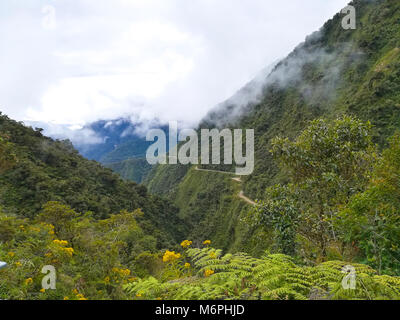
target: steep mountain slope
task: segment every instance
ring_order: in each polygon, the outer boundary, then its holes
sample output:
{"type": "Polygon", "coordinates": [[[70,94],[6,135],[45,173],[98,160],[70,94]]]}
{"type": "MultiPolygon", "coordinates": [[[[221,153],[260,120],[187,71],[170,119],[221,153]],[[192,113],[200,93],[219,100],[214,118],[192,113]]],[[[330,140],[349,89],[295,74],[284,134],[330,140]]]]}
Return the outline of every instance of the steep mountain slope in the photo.
{"type": "MultiPolygon", "coordinates": [[[[400,97],[399,93],[400,79],[400,5],[399,1],[383,0],[373,1],[357,0],[350,3],[356,7],[358,22],[356,30],[344,30],[341,25],[343,15],[338,14],[326,23],[322,29],[310,36],[285,59],[278,64],[265,80],[264,85],[257,96],[246,100],[234,98],[222,104],[203,121],[199,128],[209,127],[255,129],[255,169],[253,174],[243,179],[244,193],[252,199],[263,199],[266,187],[286,180],[285,176],[276,165],[270,153],[270,140],[279,135],[294,137],[305,127],[309,120],[319,117],[334,118],[342,114],[352,114],[364,120],[370,120],[374,126],[374,140],[383,147],[387,138],[400,127],[400,97]]],[[[241,222],[245,217],[245,213],[239,208],[233,208],[224,214],[224,198],[233,196],[229,186],[222,190],[218,184],[220,176],[210,174],[207,179],[191,179],[192,171],[188,166],[159,166],[150,173],[147,181],[150,191],[169,195],[182,210],[182,216],[189,222],[192,218],[188,209],[191,199],[196,198],[196,208],[201,208],[202,213],[193,236],[198,234],[213,239],[217,247],[244,250],[248,252],[259,251],[251,246],[257,238],[258,243],[265,241],[264,248],[268,247],[268,237],[259,236],[256,231],[241,222]],[[214,229],[206,226],[212,220],[219,224],[217,228],[229,228],[225,221],[237,221],[231,232],[233,236],[224,239],[217,234],[214,229]],[[239,228],[248,231],[239,233],[239,228]],[[229,219],[222,218],[228,213],[229,219]],[[203,193],[211,197],[201,197],[203,193]]],[[[241,91],[251,92],[251,83],[241,91]]]]}
{"type": "Polygon", "coordinates": [[[123,210],[133,211],[140,208],[144,212],[144,216],[140,223],[144,230],[149,233],[157,236],[160,247],[180,239],[184,226],[177,217],[177,209],[169,202],[149,194],[144,186],[140,186],[132,182],[125,182],[109,169],[104,168],[98,163],[84,159],[72,146],[68,141],[55,141],[42,135],[40,130],[34,130],[1,115],[0,120],[0,131],[1,143],[8,148],[7,154],[13,154],[14,162],[0,177],[0,197],[1,205],[4,211],[21,217],[34,218],[41,210],[43,205],[50,201],[58,201],[81,213],[92,212],[94,217],[104,219],[123,210]]]}
{"type": "Polygon", "coordinates": [[[111,169],[118,174],[123,178],[127,180],[133,181],[137,183],[141,183],[147,176],[150,171],[151,171],[152,167],[147,161],[145,157],[139,157],[137,158],[133,158],[129,159],[119,162],[108,164],[105,166],[111,169]]]}

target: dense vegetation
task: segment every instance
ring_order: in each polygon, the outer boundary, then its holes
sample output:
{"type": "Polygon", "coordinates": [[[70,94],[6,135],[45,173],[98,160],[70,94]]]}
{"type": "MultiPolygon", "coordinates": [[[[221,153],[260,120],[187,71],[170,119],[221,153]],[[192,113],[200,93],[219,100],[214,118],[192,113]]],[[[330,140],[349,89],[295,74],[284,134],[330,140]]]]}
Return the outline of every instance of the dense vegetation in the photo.
{"type": "Polygon", "coordinates": [[[127,180],[132,181],[139,183],[143,182],[146,178],[152,168],[152,166],[147,161],[145,157],[141,158],[133,158],[125,160],[121,162],[106,164],[106,166],[119,174],[123,178],[127,180]]]}
{"type": "Polygon", "coordinates": [[[261,202],[258,211],[259,222],[266,226],[270,226],[274,230],[275,238],[274,244],[279,251],[296,256],[300,256],[302,261],[323,261],[338,258],[365,262],[376,268],[380,273],[399,274],[400,268],[398,241],[400,234],[398,207],[395,185],[399,183],[398,176],[400,172],[398,168],[399,144],[398,136],[392,137],[390,146],[381,156],[371,142],[371,125],[348,117],[329,123],[322,120],[316,120],[294,141],[278,138],[273,141],[272,153],[278,160],[290,178],[289,183],[276,185],[267,189],[265,200],[261,202]]]}
{"type": "MultiPolygon", "coordinates": [[[[358,19],[357,30],[343,30],[341,26],[342,15],[338,14],[278,64],[265,81],[265,85],[259,97],[246,105],[240,104],[236,98],[245,91],[251,92],[251,83],[236,96],[222,104],[204,120],[198,129],[210,127],[256,129],[255,153],[256,163],[254,173],[243,180],[239,187],[229,176],[196,171],[193,166],[159,166],[153,169],[145,182],[151,192],[167,195],[180,208],[180,217],[191,227],[190,238],[196,243],[205,238],[210,238],[216,247],[230,253],[243,252],[262,259],[266,251],[290,255],[300,264],[312,265],[331,260],[343,260],[368,264],[380,274],[399,275],[400,267],[398,199],[399,186],[397,160],[399,156],[397,131],[400,126],[399,68],[400,64],[400,2],[386,0],[374,1],[357,0],[350,3],[356,7],[358,19]],[[249,198],[259,199],[259,207],[255,210],[236,195],[241,188],[249,198]]],[[[209,167],[209,169],[227,170],[225,167],[209,167]]]]}
{"type": "MultiPolygon", "coordinates": [[[[400,85],[399,66],[400,30],[398,24],[400,17],[400,2],[387,0],[371,1],[358,0],[351,3],[356,7],[358,24],[356,30],[342,30],[341,21],[344,15],[338,14],[330,20],[317,32],[310,36],[285,59],[280,62],[265,80],[265,86],[256,99],[250,100],[250,104],[240,104],[237,98],[228,100],[211,113],[199,127],[240,128],[255,129],[255,169],[252,175],[243,178],[242,189],[249,198],[262,200],[266,198],[265,190],[277,184],[286,185],[290,180],[289,171],[283,170],[271,152],[273,139],[278,136],[294,139],[309,125],[309,121],[323,117],[330,121],[347,114],[366,122],[371,121],[371,135],[372,143],[377,143],[379,150],[386,147],[388,139],[400,126],[400,98],[397,89],[400,85]]],[[[178,166],[157,166],[149,175],[145,183],[151,192],[168,195],[183,212],[188,212],[189,203],[196,209],[201,208],[203,219],[196,227],[197,233],[193,240],[197,240],[197,235],[214,240],[216,246],[234,252],[238,250],[258,255],[269,248],[271,239],[262,230],[237,223],[231,226],[230,237],[225,240],[211,230],[206,221],[216,221],[221,217],[221,221],[240,221],[246,216],[243,210],[228,210],[224,199],[234,197],[233,201],[237,200],[230,190],[231,181],[223,188],[219,188],[221,177],[212,174],[206,181],[194,177],[204,173],[192,173],[193,168],[178,166]],[[205,198],[199,197],[195,206],[192,200],[195,196],[191,190],[201,190],[201,194],[214,195],[205,198]]],[[[251,84],[243,90],[251,91],[251,84]]],[[[190,218],[185,222],[190,225],[190,218]]],[[[222,222],[218,227],[223,228],[222,222]]]]}
{"type": "Polygon", "coordinates": [[[137,276],[146,277],[162,265],[158,261],[157,239],[145,233],[138,223],[143,217],[143,212],[139,209],[132,212],[123,211],[106,219],[99,220],[94,218],[90,212],[84,214],[78,213],[67,206],[56,202],[50,202],[44,205],[42,212],[33,219],[24,219],[14,216],[0,213],[0,259],[8,262],[9,267],[0,272],[0,299],[54,299],[63,300],[106,299],[123,299],[128,298],[121,287],[125,284],[134,281],[137,276]],[[57,290],[43,290],[41,281],[45,275],[40,272],[45,265],[51,265],[55,267],[57,272],[57,290]]]}
{"type": "MultiPolygon", "coordinates": [[[[224,225],[239,223],[264,231],[260,236],[268,239],[269,251],[258,247],[258,259],[246,253],[223,254],[223,250],[210,248],[211,240],[204,241],[202,249],[189,249],[194,242],[186,240],[181,243],[182,249],[180,253],[172,242],[171,248],[177,251],[160,250],[155,236],[147,234],[140,226],[145,215],[139,208],[131,212],[123,211],[100,220],[93,212],[80,213],[59,202],[47,202],[39,212],[31,218],[0,212],[0,258],[8,262],[11,266],[1,273],[3,280],[0,286],[0,298],[29,299],[286,299],[400,299],[400,280],[396,276],[399,272],[399,217],[400,137],[396,135],[390,139],[388,148],[380,153],[372,142],[371,124],[345,116],[334,121],[315,120],[294,140],[278,137],[273,142],[271,152],[291,179],[289,183],[267,188],[266,199],[253,208],[244,205],[235,207],[238,200],[225,199],[230,210],[240,210],[245,213],[244,221],[225,221],[224,225]],[[57,290],[41,290],[41,267],[51,264],[57,268],[58,275],[57,290]],[[354,266],[356,273],[356,290],[343,289],[343,267],[349,265],[354,266]]],[[[18,162],[15,154],[0,153],[4,172],[13,171],[18,162]]],[[[230,228],[220,228],[216,220],[207,226],[217,232],[220,242],[227,238],[231,241],[230,228]]],[[[222,174],[221,186],[231,183],[231,178],[222,174]]],[[[191,174],[205,174],[206,181],[214,174],[195,170],[191,174]]],[[[228,191],[237,192],[239,188],[232,186],[228,191]]],[[[193,190],[193,197],[198,197],[199,191],[193,190]]],[[[202,242],[194,241],[200,247],[202,242]]]]}
{"type": "MultiPolygon", "coordinates": [[[[79,277],[86,283],[98,278],[95,271],[89,265],[94,259],[99,259],[98,263],[117,268],[121,263],[125,264],[145,252],[151,254],[172,245],[182,237],[184,226],[177,217],[177,209],[169,202],[148,194],[146,188],[131,182],[125,182],[109,169],[105,169],[99,164],[81,157],[68,141],[54,141],[43,136],[39,130],[33,130],[4,116],[0,116],[0,163],[1,169],[0,182],[0,260],[10,262],[17,261],[18,273],[9,279],[9,287],[2,281],[1,293],[3,298],[12,297],[16,298],[31,297],[28,291],[9,292],[10,288],[21,289],[18,284],[23,282],[22,274],[34,279],[40,264],[47,261],[46,255],[50,249],[53,240],[64,240],[73,246],[74,254],[68,262],[74,265],[74,271],[69,270],[64,276],[79,277]],[[121,228],[129,228],[125,236],[111,227],[112,220],[121,218],[121,228]],[[133,222],[133,215],[129,216],[127,212],[137,212],[137,209],[144,213],[133,222]],[[125,260],[118,252],[123,246],[127,251],[125,260]],[[96,248],[105,254],[101,261],[99,253],[89,251],[96,248]],[[79,250],[84,250],[80,261],[72,257],[79,256],[79,250]],[[125,221],[121,216],[113,216],[123,211],[126,215],[125,221]],[[48,234],[48,227],[55,227],[54,234],[48,234]],[[107,247],[117,257],[112,259],[107,247]],[[78,243],[88,246],[82,249],[78,243]],[[125,239],[118,240],[119,235],[125,239]],[[104,235],[111,234],[109,239],[104,235]]],[[[61,258],[56,264],[68,263],[61,258]]]]}
{"type": "Polygon", "coordinates": [[[366,265],[353,264],[357,276],[354,290],[348,290],[342,287],[343,271],[346,263],[339,261],[329,261],[312,267],[300,266],[296,265],[290,257],[280,254],[266,254],[260,259],[253,258],[246,254],[239,253],[222,255],[221,250],[206,247],[202,249],[186,249],[183,254],[165,254],[164,262],[166,266],[164,274],[173,277],[181,276],[181,278],[173,281],[159,280],[153,277],[142,280],[137,280],[125,286],[126,291],[136,299],[148,299],[211,300],[215,299],[274,300],[285,300],[294,299],[298,300],[355,299],[363,299],[367,300],[376,299],[400,299],[400,279],[388,276],[377,275],[376,271],[366,265]]]}
{"type": "Polygon", "coordinates": [[[133,211],[140,208],[145,212],[145,218],[142,225],[147,231],[158,235],[160,246],[163,241],[169,243],[179,236],[179,222],[176,218],[177,209],[167,201],[148,194],[146,188],[131,182],[126,182],[110,170],[93,161],[89,161],[80,156],[68,141],[54,141],[43,136],[40,131],[35,131],[9,119],[5,116],[0,116],[0,133],[3,137],[0,143],[9,150],[6,154],[12,154],[15,162],[12,168],[0,176],[0,198],[3,211],[25,217],[34,218],[48,201],[59,201],[80,212],[92,212],[95,218],[106,218],[123,210],[133,211]]]}
{"type": "MultiPolygon", "coordinates": [[[[226,213],[217,220],[225,226],[225,230],[217,224],[210,223],[206,226],[216,231],[216,241],[234,241],[234,236],[225,233],[237,222],[242,231],[247,224],[254,240],[253,230],[265,231],[257,234],[257,239],[266,241],[262,244],[269,247],[266,251],[254,244],[253,249],[259,258],[232,249],[233,253],[223,254],[225,250],[209,248],[211,241],[204,241],[204,249],[189,249],[193,242],[186,240],[182,242],[183,252],[179,253],[166,251],[164,255],[165,270],[157,277],[153,276],[135,281],[125,286],[126,291],[137,299],[320,299],[400,299],[400,250],[398,246],[400,234],[400,192],[400,135],[396,134],[389,141],[389,146],[381,153],[372,142],[372,127],[370,123],[345,116],[333,121],[316,119],[294,140],[278,137],[272,141],[271,153],[289,178],[288,183],[275,185],[267,189],[264,201],[260,201],[254,209],[235,208],[230,198],[225,200],[235,209],[245,213],[241,222],[227,221],[226,213]],[[343,286],[344,273],[349,267],[355,269],[354,290],[343,286]]],[[[189,194],[195,199],[201,195],[201,191],[189,190],[189,194]]],[[[204,179],[209,180],[214,173],[204,172],[204,179]]],[[[196,172],[190,170],[187,179],[196,172]]],[[[206,227],[195,221],[196,226],[206,227]]],[[[200,231],[194,230],[194,236],[200,231]]]]}
{"type": "MultiPolygon", "coordinates": [[[[254,128],[256,133],[256,166],[253,175],[239,180],[229,174],[205,171],[193,166],[158,166],[147,175],[146,184],[151,191],[163,195],[167,200],[149,194],[145,187],[123,180],[94,161],[84,160],[66,141],[54,141],[42,136],[40,130],[32,130],[1,115],[0,120],[0,259],[10,265],[0,272],[0,299],[346,299],[400,299],[400,133],[396,133],[400,123],[399,69],[400,63],[400,2],[388,0],[354,1],[360,21],[357,30],[343,31],[339,14],[279,64],[269,76],[259,101],[245,106],[228,101],[204,120],[200,128],[217,126],[254,128]],[[41,291],[41,268],[48,264],[54,265],[58,273],[57,290],[41,291]],[[346,289],[342,284],[345,266],[356,269],[355,289],[346,289]],[[240,197],[242,192],[252,199],[258,199],[256,206],[240,197]],[[230,114],[240,115],[229,119],[230,114]]],[[[131,168],[132,163],[115,165],[130,179],[145,167],[131,168]]]]}
{"type": "Polygon", "coordinates": [[[177,209],[168,201],[148,194],[146,188],[131,182],[125,182],[116,174],[97,163],[82,158],[68,141],[54,141],[43,136],[40,130],[33,130],[1,114],[0,119],[0,260],[9,263],[9,267],[0,274],[0,299],[63,298],[77,298],[80,293],[87,298],[125,298],[121,286],[136,275],[147,275],[157,266],[147,262],[156,261],[160,250],[172,246],[183,237],[185,226],[177,216],[177,209]],[[41,267],[49,264],[54,265],[58,273],[58,290],[41,294],[38,289],[41,284],[41,267]]]}

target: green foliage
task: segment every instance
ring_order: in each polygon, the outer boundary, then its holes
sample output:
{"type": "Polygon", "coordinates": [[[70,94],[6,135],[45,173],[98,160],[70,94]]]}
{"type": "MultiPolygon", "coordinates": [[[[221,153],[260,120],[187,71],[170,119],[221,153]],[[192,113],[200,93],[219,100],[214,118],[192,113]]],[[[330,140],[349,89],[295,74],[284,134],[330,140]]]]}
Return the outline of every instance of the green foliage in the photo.
{"type": "Polygon", "coordinates": [[[11,143],[7,141],[7,139],[0,136],[0,174],[5,172],[11,169],[16,163],[16,157],[14,153],[13,152],[11,143]]]}
{"type": "Polygon", "coordinates": [[[159,247],[172,245],[177,239],[181,238],[184,228],[177,216],[177,209],[168,201],[149,194],[144,186],[138,185],[132,182],[124,181],[116,174],[93,161],[89,161],[80,156],[68,141],[55,141],[42,135],[40,130],[34,130],[0,115],[0,136],[9,138],[1,138],[0,143],[0,163],[4,157],[1,153],[3,149],[7,148],[4,154],[15,159],[12,166],[0,175],[0,202],[6,212],[13,213],[21,217],[34,218],[41,210],[44,204],[50,201],[56,201],[69,206],[78,212],[91,212],[96,219],[103,219],[120,210],[132,211],[141,208],[145,214],[140,221],[141,226],[147,233],[156,235],[159,247]]]}
{"type": "Polygon", "coordinates": [[[356,286],[354,290],[343,288],[342,281],[345,275],[342,270],[348,263],[337,261],[327,262],[314,267],[304,267],[296,265],[289,256],[278,254],[267,254],[258,260],[244,253],[221,255],[221,251],[210,248],[202,249],[189,249],[186,253],[191,260],[196,276],[179,278],[173,281],[160,281],[153,277],[139,280],[125,286],[125,290],[135,299],[191,300],[235,300],[239,299],[258,300],[271,300],[344,299],[400,299],[400,279],[396,277],[384,276],[378,276],[374,270],[364,265],[352,264],[356,271],[356,286]]]}
{"type": "Polygon", "coordinates": [[[145,158],[131,158],[133,159],[128,159],[121,162],[112,163],[110,164],[106,164],[107,167],[111,169],[115,172],[121,175],[121,177],[127,180],[133,181],[137,183],[141,183],[146,177],[152,167],[145,158]]]}
{"type": "MultiPolygon", "coordinates": [[[[332,122],[321,119],[315,120],[293,141],[286,138],[277,138],[272,141],[272,153],[288,176],[290,183],[284,186],[279,185],[267,189],[266,199],[259,209],[261,217],[267,225],[273,226],[280,240],[278,242],[283,252],[294,254],[296,233],[307,240],[319,246],[318,259],[325,259],[328,254],[328,248],[331,244],[340,241],[341,234],[334,225],[338,207],[347,203],[349,196],[362,189],[368,180],[373,161],[376,157],[371,137],[371,125],[346,116],[332,122]]],[[[304,252],[304,248],[300,247],[299,251],[304,252]]]]}
{"type": "Polygon", "coordinates": [[[298,210],[292,195],[293,186],[285,186],[277,185],[267,189],[265,199],[260,207],[257,207],[254,213],[253,221],[256,221],[256,224],[263,225],[274,230],[275,242],[275,247],[284,254],[293,255],[296,253],[296,234],[299,222],[298,210]]]}
{"type": "Polygon", "coordinates": [[[127,299],[121,287],[139,276],[157,275],[159,271],[154,266],[150,269],[142,266],[160,259],[156,252],[156,239],[145,234],[138,224],[136,220],[143,216],[143,212],[139,210],[132,212],[123,211],[104,220],[95,220],[91,213],[83,214],[77,213],[67,206],[53,202],[45,205],[41,214],[34,220],[22,219],[0,213],[1,242],[0,247],[0,260],[5,261],[10,265],[4,270],[0,271],[0,299],[54,299],[61,300],[66,297],[71,300],[80,298],[95,299],[127,299]],[[41,282],[43,275],[40,270],[46,265],[52,265],[56,268],[57,276],[57,289],[41,292],[41,282]]]}
{"type": "Polygon", "coordinates": [[[276,138],[271,141],[272,148],[271,152],[287,173],[289,177],[294,183],[308,181],[315,183],[319,183],[313,180],[324,178],[331,180],[341,179],[335,184],[343,184],[344,180],[348,184],[357,184],[368,168],[371,156],[368,152],[373,152],[371,129],[371,125],[369,122],[365,123],[348,116],[345,116],[332,122],[321,119],[313,120],[308,127],[302,131],[295,141],[291,141],[287,138],[276,138]]]}
{"type": "Polygon", "coordinates": [[[122,286],[137,276],[157,275],[161,272],[159,250],[176,242],[185,227],[177,216],[177,209],[168,201],[148,194],[146,188],[131,182],[124,181],[110,170],[93,161],[89,161],[79,156],[68,141],[54,141],[43,136],[40,130],[34,130],[0,115],[0,205],[0,260],[8,262],[9,266],[0,272],[0,299],[96,299],[126,299],[122,286]],[[41,291],[41,269],[46,265],[54,265],[57,273],[57,290],[41,291]]]}
{"type": "MultiPolygon", "coordinates": [[[[324,203],[325,199],[309,202],[318,186],[326,183],[325,195],[336,193],[327,199],[328,208],[346,202],[351,195],[363,190],[368,179],[368,175],[348,177],[345,171],[353,172],[365,170],[365,164],[361,161],[359,168],[351,168],[352,164],[357,165],[357,158],[346,159],[348,155],[358,157],[363,148],[361,144],[370,143],[359,135],[368,130],[368,137],[381,149],[386,146],[386,141],[400,126],[400,74],[400,41],[400,2],[391,0],[375,1],[353,0],[357,10],[358,26],[356,30],[343,30],[341,23],[343,14],[337,14],[324,25],[319,32],[310,36],[276,67],[278,77],[269,77],[256,103],[248,104],[238,111],[235,99],[229,100],[216,110],[200,125],[200,129],[218,127],[255,129],[255,169],[252,175],[242,179],[244,192],[250,199],[270,199],[265,193],[265,189],[279,185],[286,185],[290,179],[289,172],[279,167],[271,153],[271,142],[276,136],[285,137],[292,141],[308,126],[311,120],[323,117],[328,121],[346,114],[363,120],[359,133],[356,122],[349,130],[351,149],[346,151],[346,144],[340,145],[340,136],[336,146],[329,139],[337,138],[327,131],[321,142],[313,141],[314,147],[307,150],[310,161],[304,172],[299,172],[299,179],[311,169],[315,177],[320,176],[324,180],[316,181],[314,187],[300,192],[308,196],[307,205],[324,203]],[[341,165],[340,159],[335,158],[336,147],[347,165],[341,165]],[[233,120],[228,116],[235,113],[241,115],[233,120]],[[339,172],[332,167],[339,163],[339,172]],[[337,188],[342,181],[346,182],[342,188],[337,188]],[[362,178],[363,182],[358,184],[357,178],[362,178]],[[324,157],[324,152],[334,157],[324,157]],[[326,144],[333,148],[325,150],[326,144]],[[355,145],[360,137],[360,146],[355,145]]],[[[167,196],[186,214],[201,211],[196,217],[203,217],[191,228],[195,230],[208,230],[199,236],[206,237],[210,232],[206,227],[212,223],[212,229],[229,229],[228,235],[222,231],[227,242],[220,241],[220,231],[214,233],[219,247],[230,251],[239,250],[259,254],[266,249],[275,250],[277,246],[286,253],[300,248],[290,243],[289,238],[293,237],[291,229],[286,227],[287,221],[278,224],[287,231],[287,236],[280,237],[271,231],[272,225],[266,230],[255,224],[248,228],[242,223],[233,223],[245,219],[243,206],[237,203],[231,188],[221,187],[219,175],[207,175],[207,183],[199,176],[194,177],[190,166],[170,166],[164,165],[153,168],[145,182],[150,191],[167,196]],[[198,200],[199,207],[192,204],[197,195],[208,200],[198,200]],[[231,217],[233,222],[226,222],[226,217],[231,217]],[[196,178],[200,181],[196,187],[196,178]]],[[[328,258],[340,258],[344,253],[352,257],[359,252],[350,242],[343,248],[340,241],[325,250],[328,258]]],[[[315,248],[315,237],[302,237],[297,232],[296,241],[311,254],[306,254],[313,262],[321,254],[322,248],[315,248]]],[[[333,235],[332,229],[333,221],[318,224],[317,228],[328,226],[326,241],[342,235],[333,235]]],[[[297,200],[281,199],[290,203],[297,200]]],[[[252,88],[251,84],[240,93],[252,88]]],[[[199,235],[192,235],[196,240],[199,235]]]]}
{"type": "MultiPolygon", "coordinates": [[[[379,154],[374,143],[382,150],[386,145],[386,140],[400,125],[400,28],[400,2],[387,0],[377,1],[355,0],[360,26],[356,31],[343,31],[339,14],[325,24],[318,34],[312,35],[277,66],[278,75],[290,70],[288,79],[270,77],[257,103],[248,105],[242,115],[226,126],[255,129],[255,171],[239,185],[228,176],[197,171],[191,166],[157,166],[145,178],[151,192],[165,195],[179,207],[181,213],[168,201],[148,194],[146,188],[122,180],[110,170],[80,157],[68,141],[56,141],[43,137],[40,130],[32,130],[1,115],[0,120],[0,198],[3,209],[0,215],[0,259],[8,262],[10,267],[0,272],[0,299],[85,299],[280,299],[400,299],[400,280],[392,275],[400,273],[399,261],[400,157],[399,135],[392,138],[388,149],[379,154]],[[167,251],[162,258],[161,249],[175,245],[189,230],[194,243],[209,237],[218,248],[190,249],[181,254],[167,251]],[[59,275],[58,291],[40,292],[41,266],[54,263],[59,275]],[[341,268],[349,264],[356,268],[356,290],[343,289],[341,268]],[[247,215],[248,205],[236,196],[241,188],[252,199],[264,199],[258,210],[247,215]],[[264,254],[266,248],[275,254],[264,254]]],[[[237,111],[229,101],[200,126],[209,128],[237,111]]],[[[138,170],[125,163],[112,165],[128,178],[144,176],[146,169],[139,162],[138,170]]],[[[115,160],[132,152],[131,148],[127,145],[110,156],[115,160]]]]}
{"type": "Polygon", "coordinates": [[[338,224],[345,230],[346,240],[350,242],[356,242],[366,259],[368,263],[375,267],[380,272],[395,274],[400,273],[400,249],[398,244],[400,243],[400,217],[399,213],[400,205],[400,191],[399,187],[400,183],[400,135],[397,134],[389,140],[390,147],[384,151],[381,160],[377,162],[371,179],[366,190],[353,196],[348,206],[342,210],[338,224]]]}

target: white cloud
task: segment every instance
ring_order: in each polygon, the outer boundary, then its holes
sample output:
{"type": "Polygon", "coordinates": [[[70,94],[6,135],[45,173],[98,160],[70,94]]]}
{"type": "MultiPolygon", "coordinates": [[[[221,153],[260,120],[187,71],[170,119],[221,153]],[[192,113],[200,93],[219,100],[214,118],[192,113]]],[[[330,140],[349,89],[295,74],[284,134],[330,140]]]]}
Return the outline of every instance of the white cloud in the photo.
{"type": "Polygon", "coordinates": [[[0,110],[19,120],[40,121],[76,125],[100,119],[111,119],[126,115],[133,115],[137,119],[151,119],[156,117],[163,121],[175,120],[193,124],[206,114],[209,109],[232,95],[267,65],[288,53],[311,32],[318,29],[326,20],[346,5],[347,0],[287,0],[278,2],[273,0],[87,0],[74,1],[62,0],[27,0],[22,3],[15,1],[3,1],[0,5],[0,38],[2,45],[0,52],[0,110]],[[42,27],[51,10],[42,12],[43,7],[51,5],[55,8],[54,24],[49,28],[42,27]]]}

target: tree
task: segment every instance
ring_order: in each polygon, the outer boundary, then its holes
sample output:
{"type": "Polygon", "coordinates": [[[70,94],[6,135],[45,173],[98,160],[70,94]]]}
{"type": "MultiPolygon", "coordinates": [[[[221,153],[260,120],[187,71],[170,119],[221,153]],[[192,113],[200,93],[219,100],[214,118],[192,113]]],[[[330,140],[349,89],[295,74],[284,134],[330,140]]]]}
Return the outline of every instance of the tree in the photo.
{"type": "Polygon", "coordinates": [[[296,230],[298,226],[298,212],[296,204],[293,200],[293,190],[292,186],[285,186],[277,185],[267,189],[265,199],[263,202],[261,207],[256,208],[258,214],[260,218],[260,222],[269,227],[275,228],[275,241],[277,246],[284,254],[291,255],[295,255],[296,245],[296,230]]]}
{"type": "Polygon", "coordinates": [[[332,122],[322,119],[314,120],[294,141],[280,137],[273,139],[271,152],[289,178],[290,182],[285,188],[285,201],[278,202],[281,186],[274,187],[278,192],[269,189],[267,194],[273,198],[267,199],[261,209],[265,218],[281,222],[274,226],[278,228],[290,221],[300,236],[311,244],[316,244],[319,249],[318,255],[324,260],[327,255],[327,249],[329,245],[338,242],[339,234],[335,227],[334,222],[339,206],[346,203],[351,195],[363,189],[367,182],[373,161],[377,155],[371,137],[371,123],[360,121],[349,116],[345,116],[332,122]],[[281,219],[271,218],[271,212],[275,212],[272,216],[281,215],[281,219]],[[271,211],[271,203],[275,205],[271,211]],[[297,211],[294,216],[293,210],[297,211]]]}
{"type": "Polygon", "coordinates": [[[43,211],[38,215],[38,220],[45,223],[53,225],[55,228],[55,232],[66,239],[71,240],[74,236],[72,226],[75,218],[79,216],[75,211],[68,206],[58,202],[50,201],[43,206],[43,211]]]}
{"type": "Polygon", "coordinates": [[[383,151],[382,158],[376,164],[368,186],[364,192],[358,193],[352,197],[348,205],[340,213],[338,223],[343,229],[347,241],[357,243],[367,260],[367,262],[377,269],[379,273],[385,272],[397,274],[400,270],[400,214],[399,216],[400,204],[400,134],[398,133],[389,139],[389,148],[383,151]]]}
{"type": "Polygon", "coordinates": [[[12,144],[7,141],[5,137],[1,137],[0,135],[0,174],[1,174],[12,168],[15,165],[16,161],[16,156],[13,151],[12,146],[12,144]]]}

